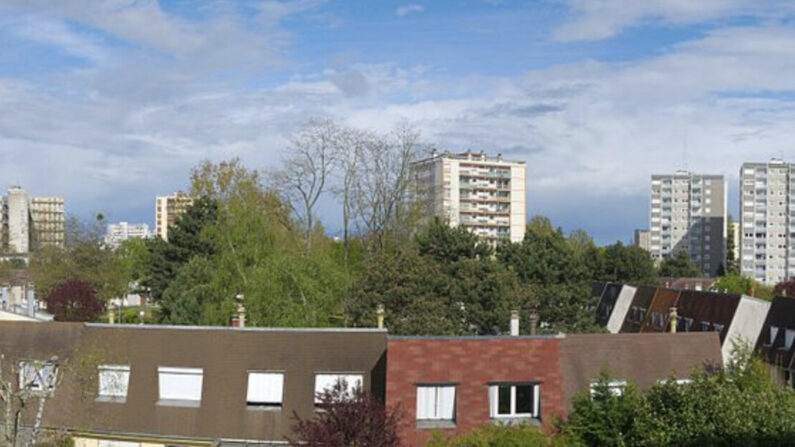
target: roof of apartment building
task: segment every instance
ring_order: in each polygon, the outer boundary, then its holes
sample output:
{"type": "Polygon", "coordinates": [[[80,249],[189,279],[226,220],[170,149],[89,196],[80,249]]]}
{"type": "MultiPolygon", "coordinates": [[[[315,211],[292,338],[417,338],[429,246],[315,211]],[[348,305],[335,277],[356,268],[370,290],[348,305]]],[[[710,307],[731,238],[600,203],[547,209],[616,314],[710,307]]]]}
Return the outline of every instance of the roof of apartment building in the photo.
{"type": "Polygon", "coordinates": [[[657,287],[647,286],[640,286],[635,293],[621,328],[620,332],[625,333],[639,332],[644,319],[657,291],[657,287]]]}
{"type": "Polygon", "coordinates": [[[364,387],[378,396],[384,396],[386,331],[374,329],[283,329],[108,325],[65,323],[36,324],[0,322],[0,350],[13,365],[22,360],[45,360],[57,355],[63,379],[45,410],[44,425],[52,427],[70,427],[96,433],[150,437],[179,440],[207,440],[226,439],[266,441],[283,441],[292,426],[294,412],[303,417],[310,417],[314,412],[316,374],[354,374],[362,378],[364,387]],[[246,403],[249,372],[283,373],[283,397],[280,405],[269,407],[252,407],[246,403]],[[198,377],[199,400],[186,403],[164,399],[162,374],[190,373],[198,377]],[[129,382],[124,400],[108,400],[98,397],[98,370],[102,366],[129,368],[129,382]]]}
{"type": "Polygon", "coordinates": [[[678,328],[688,332],[701,332],[712,331],[720,334],[722,343],[725,339],[740,302],[741,295],[689,290],[683,290],[680,295],[677,305],[677,314],[682,321],[678,323],[678,328]]]}
{"type": "Polygon", "coordinates": [[[611,316],[617,300],[622,289],[623,285],[616,283],[607,283],[603,289],[603,292],[596,308],[596,319],[598,325],[606,326],[611,316]]]}
{"type": "Polygon", "coordinates": [[[648,306],[645,316],[639,330],[641,332],[667,332],[670,310],[672,307],[676,307],[680,291],[671,289],[657,288],[656,292],[648,306]]]}
{"type": "Polygon", "coordinates": [[[758,351],[766,362],[787,369],[793,369],[795,358],[795,316],[795,298],[777,297],[772,300],[770,309],[762,327],[756,345],[758,351]]]}
{"type": "Polygon", "coordinates": [[[571,408],[572,399],[577,392],[588,390],[591,383],[604,371],[608,372],[612,378],[633,383],[645,389],[660,381],[671,377],[682,378],[689,378],[694,369],[708,365],[717,365],[722,363],[721,348],[716,334],[685,333],[649,334],[571,334],[561,340],[560,355],[560,364],[564,397],[567,408],[571,408]]]}

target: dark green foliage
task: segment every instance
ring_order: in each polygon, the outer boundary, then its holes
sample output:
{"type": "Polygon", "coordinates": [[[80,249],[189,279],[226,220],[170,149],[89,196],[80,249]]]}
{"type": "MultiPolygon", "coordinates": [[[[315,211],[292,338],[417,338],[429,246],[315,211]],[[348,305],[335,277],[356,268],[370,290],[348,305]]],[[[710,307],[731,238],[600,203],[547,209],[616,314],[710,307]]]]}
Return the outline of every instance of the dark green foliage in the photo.
{"type": "Polygon", "coordinates": [[[637,285],[649,285],[656,284],[657,278],[654,262],[649,252],[637,246],[625,246],[620,241],[605,247],[601,252],[602,257],[601,266],[601,270],[595,278],[599,280],[637,285]]]}
{"type": "Polygon", "coordinates": [[[575,439],[561,435],[551,436],[538,427],[532,425],[502,426],[488,424],[466,434],[456,437],[448,437],[439,432],[434,433],[427,446],[432,447],[563,447],[567,446],[572,447],[583,445],[575,439]]]}
{"type": "Polygon", "coordinates": [[[690,256],[686,250],[677,250],[673,255],[663,260],[660,265],[659,270],[659,276],[664,277],[701,277],[701,270],[691,262],[690,256]]]}
{"type": "Polygon", "coordinates": [[[734,236],[734,232],[732,228],[733,220],[730,214],[727,220],[726,257],[726,264],[724,267],[724,274],[719,273],[718,276],[722,276],[727,273],[730,274],[739,274],[739,263],[735,258],[738,241],[735,240],[734,236]]]}
{"type": "Polygon", "coordinates": [[[378,305],[384,305],[386,310],[386,323],[391,333],[410,335],[500,334],[506,332],[511,309],[530,309],[532,297],[529,288],[522,285],[517,276],[489,256],[489,249],[470,233],[462,229],[451,228],[440,220],[435,220],[417,239],[417,248],[406,247],[396,253],[379,255],[368,262],[365,274],[356,284],[350,297],[346,302],[346,311],[351,324],[358,326],[371,326],[375,324],[375,310],[378,305]]]}
{"type": "Polygon", "coordinates": [[[718,278],[714,283],[713,288],[719,291],[727,293],[734,293],[750,295],[760,298],[769,300],[772,299],[774,293],[772,288],[756,281],[751,278],[737,274],[727,274],[718,278]]]}
{"type": "Polygon", "coordinates": [[[549,220],[543,217],[534,217],[528,224],[524,240],[520,243],[499,246],[497,257],[502,264],[515,272],[523,283],[532,286],[536,297],[535,304],[539,314],[542,329],[551,332],[573,332],[598,331],[593,322],[593,314],[596,303],[590,293],[592,277],[590,271],[579,261],[573,248],[568,242],[559,228],[554,228],[549,220]]]}

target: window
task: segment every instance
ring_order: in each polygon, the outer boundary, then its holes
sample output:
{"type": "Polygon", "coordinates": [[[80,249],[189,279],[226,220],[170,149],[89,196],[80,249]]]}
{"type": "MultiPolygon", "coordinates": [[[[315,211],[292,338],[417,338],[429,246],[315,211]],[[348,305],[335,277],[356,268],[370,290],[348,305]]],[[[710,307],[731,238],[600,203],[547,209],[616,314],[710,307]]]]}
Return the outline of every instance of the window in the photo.
{"type": "Polygon", "coordinates": [[[778,331],[779,328],[771,325],[770,328],[770,339],[769,344],[772,345],[776,342],[775,341],[778,331]]]}
{"type": "Polygon", "coordinates": [[[505,384],[491,385],[489,388],[490,410],[490,417],[494,419],[505,418],[538,418],[539,412],[539,384],[505,384]]]}
{"type": "Polygon", "coordinates": [[[267,372],[248,372],[248,383],[246,403],[250,406],[273,407],[280,407],[282,403],[284,375],[283,373],[267,372]]]}
{"type": "MultiPolygon", "coordinates": [[[[608,392],[614,396],[621,396],[627,384],[627,380],[612,380],[607,383],[608,388],[608,392]]],[[[590,385],[590,390],[591,398],[595,397],[596,388],[599,383],[598,381],[592,381],[590,385]]]]}
{"type": "Polygon", "coordinates": [[[36,392],[50,392],[54,390],[57,371],[56,365],[51,362],[44,362],[20,361],[19,378],[19,385],[20,389],[25,389],[36,392]]]}
{"type": "Polygon", "coordinates": [[[130,367],[117,365],[100,365],[98,368],[99,372],[98,383],[99,390],[98,391],[99,400],[119,401],[124,402],[127,396],[130,373],[130,367]]]}
{"type": "Polygon", "coordinates": [[[158,404],[164,405],[187,406],[198,406],[201,400],[203,377],[203,368],[192,368],[158,367],[159,400],[158,404]]]}
{"type": "Polygon", "coordinates": [[[785,347],[788,351],[792,346],[793,342],[795,339],[795,330],[785,329],[785,347]]]}
{"type": "Polygon", "coordinates": [[[134,442],[119,441],[111,440],[98,440],[98,447],[140,447],[141,445],[140,443],[134,442]]]}
{"type": "Polygon", "coordinates": [[[440,421],[453,422],[455,419],[455,403],[456,389],[455,385],[423,385],[417,387],[417,398],[416,419],[419,421],[440,421]]]}
{"type": "Polygon", "coordinates": [[[320,403],[320,399],[318,398],[318,394],[322,394],[324,391],[331,390],[340,383],[345,383],[345,395],[351,395],[354,389],[363,387],[363,376],[360,374],[354,374],[324,373],[322,374],[316,374],[315,381],[315,404],[320,403]]]}

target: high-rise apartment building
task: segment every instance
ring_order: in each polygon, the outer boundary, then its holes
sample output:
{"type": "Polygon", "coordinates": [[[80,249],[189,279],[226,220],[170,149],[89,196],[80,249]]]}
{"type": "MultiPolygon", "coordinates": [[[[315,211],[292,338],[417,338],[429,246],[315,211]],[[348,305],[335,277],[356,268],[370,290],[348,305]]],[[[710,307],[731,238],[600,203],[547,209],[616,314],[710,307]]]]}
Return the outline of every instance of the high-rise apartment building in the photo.
{"type": "Polygon", "coordinates": [[[795,277],[795,164],[786,163],[780,160],[772,160],[767,163],[743,163],[740,173],[740,224],[740,266],[742,274],[770,285],[795,277]]]}
{"type": "Polygon", "coordinates": [[[168,241],[168,228],[174,225],[178,217],[183,213],[193,204],[193,200],[190,196],[180,191],[168,196],[160,196],[156,197],[155,212],[155,223],[156,235],[164,240],[168,241]]]}
{"type": "Polygon", "coordinates": [[[126,222],[121,222],[108,225],[105,237],[105,244],[112,249],[118,248],[125,240],[137,238],[149,238],[151,235],[149,225],[144,223],[137,224],[133,224],[126,222]]]}
{"type": "Polygon", "coordinates": [[[669,257],[677,251],[684,250],[690,254],[691,261],[706,274],[713,276],[717,274],[720,266],[725,262],[726,218],[727,214],[726,201],[727,187],[722,175],[701,175],[680,171],[673,175],[653,175],[651,183],[650,242],[650,251],[653,257],[658,260],[669,257]]]}
{"type": "Polygon", "coordinates": [[[34,249],[46,246],[55,246],[60,247],[64,246],[65,240],[65,210],[64,199],[61,197],[31,197],[30,202],[30,211],[32,227],[31,240],[34,249]]]}
{"type": "Polygon", "coordinates": [[[453,226],[461,226],[493,244],[504,240],[518,242],[524,238],[526,222],[525,183],[526,167],[524,162],[506,161],[500,156],[494,157],[479,153],[452,154],[448,152],[441,154],[433,153],[429,158],[417,161],[412,166],[412,179],[417,199],[426,203],[428,215],[442,216],[453,226]]]}
{"type": "Polygon", "coordinates": [[[2,208],[2,223],[0,233],[0,252],[11,255],[26,255],[32,250],[47,246],[55,246],[62,247],[64,243],[64,230],[65,218],[64,199],[60,197],[37,197],[31,196],[22,188],[16,186],[10,188],[5,199],[0,198],[0,204],[2,208]]]}

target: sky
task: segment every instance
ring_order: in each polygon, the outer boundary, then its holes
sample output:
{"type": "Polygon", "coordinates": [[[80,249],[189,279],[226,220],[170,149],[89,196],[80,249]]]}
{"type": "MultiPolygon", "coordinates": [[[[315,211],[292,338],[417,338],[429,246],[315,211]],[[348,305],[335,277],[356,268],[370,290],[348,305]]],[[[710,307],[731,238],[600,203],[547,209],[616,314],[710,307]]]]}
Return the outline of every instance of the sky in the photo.
{"type": "MultiPolygon", "coordinates": [[[[585,229],[600,243],[631,240],[633,229],[647,227],[650,175],[681,170],[725,175],[730,187],[730,212],[736,210],[738,173],[742,162],[782,158],[795,163],[795,3],[787,0],[424,0],[408,1],[374,0],[205,0],[0,0],[0,189],[19,183],[34,195],[64,195],[69,213],[85,218],[102,211],[110,221],[153,222],[154,197],[187,188],[190,169],[204,159],[216,161],[238,157],[250,168],[266,169],[279,164],[290,134],[311,118],[328,118],[358,128],[387,131],[400,122],[409,122],[422,132],[424,139],[444,151],[481,151],[527,162],[527,215],[544,214],[566,230],[585,229]]],[[[324,197],[319,214],[331,235],[339,232],[340,218],[332,197],[324,197]]]]}

